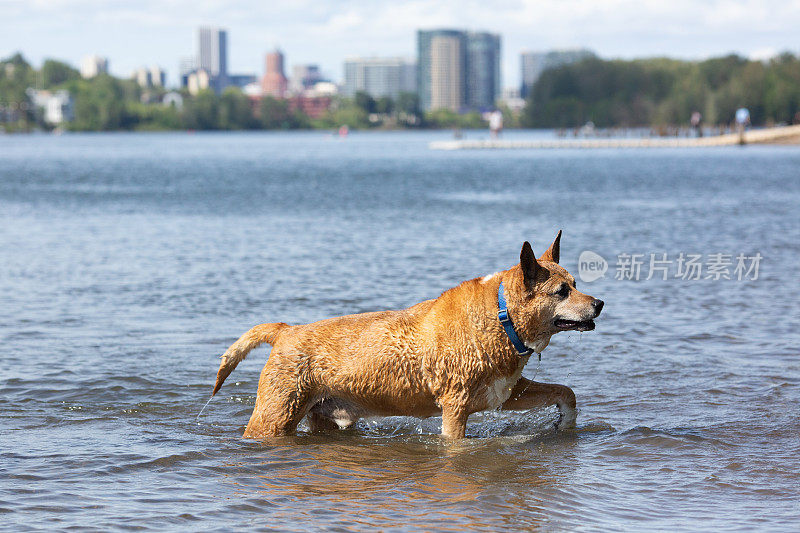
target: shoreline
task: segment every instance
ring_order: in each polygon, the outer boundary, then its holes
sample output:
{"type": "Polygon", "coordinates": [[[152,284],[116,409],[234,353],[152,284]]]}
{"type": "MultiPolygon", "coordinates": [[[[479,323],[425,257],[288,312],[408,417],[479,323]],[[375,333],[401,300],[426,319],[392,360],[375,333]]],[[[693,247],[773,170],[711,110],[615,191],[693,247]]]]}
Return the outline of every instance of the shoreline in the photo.
{"type": "Polygon", "coordinates": [[[743,134],[735,133],[704,137],[670,137],[610,138],[557,139],[535,140],[462,140],[436,141],[429,143],[429,148],[433,150],[513,149],[555,149],[578,148],[582,149],[615,148],[690,148],[728,146],[754,144],[800,145],[800,125],[794,125],[745,131],[743,134]]]}

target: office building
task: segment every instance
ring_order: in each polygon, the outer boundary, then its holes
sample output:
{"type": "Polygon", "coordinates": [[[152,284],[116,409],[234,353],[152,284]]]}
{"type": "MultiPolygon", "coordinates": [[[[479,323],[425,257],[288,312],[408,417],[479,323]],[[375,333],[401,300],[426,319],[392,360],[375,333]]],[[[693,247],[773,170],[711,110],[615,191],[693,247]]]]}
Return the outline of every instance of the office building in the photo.
{"type": "Polygon", "coordinates": [[[416,65],[401,58],[352,58],[345,61],[344,66],[344,84],[341,92],[346,96],[351,98],[358,92],[365,92],[374,98],[389,97],[396,100],[402,92],[416,92],[416,65]]]}
{"type": "Polygon", "coordinates": [[[198,44],[195,68],[195,72],[204,71],[209,80],[209,85],[215,92],[220,93],[229,85],[227,62],[227,31],[217,27],[199,27],[198,32],[198,44]]]}
{"type": "Polygon", "coordinates": [[[197,68],[197,61],[195,57],[191,56],[189,57],[182,57],[179,62],[179,83],[181,87],[188,87],[188,81],[189,77],[197,68]]]}
{"type": "Polygon", "coordinates": [[[318,65],[309,64],[303,65],[294,65],[292,68],[292,74],[289,85],[289,91],[294,94],[300,94],[307,90],[311,89],[318,82],[324,81],[318,65]]]}
{"type": "Polygon", "coordinates": [[[80,69],[81,76],[86,79],[95,77],[101,74],[108,74],[108,59],[97,55],[91,55],[83,58],[81,62],[80,69]]]}
{"type": "Polygon", "coordinates": [[[265,63],[265,74],[262,80],[262,91],[265,96],[271,96],[277,98],[285,98],[288,86],[288,81],[284,73],[284,57],[283,52],[277,49],[274,51],[266,54],[265,63]]]}
{"type": "Polygon", "coordinates": [[[133,73],[132,78],[136,81],[138,85],[145,88],[152,87],[163,87],[166,83],[166,75],[164,70],[157,66],[150,67],[143,67],[136,69],[133,73]]]}
{"type": "Polygon", "coordinates": [[[214,78],[204,69],[200,68],[188,75],[187,87],[190,94],[197,95],[200,91],[208,89],[213,89],[214,78]]]}
{"type": "Polygon", "coordinates": [[[150,78],[151,84],[156,87],[164,87],[166,84],[166,71],[158,66],[152,66],[149,68],[150,78]]]}
{"type": "Polygon", "coordinates": [[[596,57],[594,53],[589,50],[583,49],[577,49],[575,50],[566,50],[543,52],[523,52],[521,55],[521,65],[522,81],[520,89],[520,94],[522,98],[527,98],[530,94],[534,85],[544,71],[550,69],[596,57]]]}
{"type": "Polygon", "coordinates": [[[469,109],[484,111],[491,110],[494,106],[497,99],[501,97],[500,78],[500,53],[501,41],[499,35],[483,32],[476,32],[467,34],[466,104],[469,109]]]}
{"type": "Polygon", "coordinates": [[[466,39],[465,32],[454,30],[441,30],[418,30],[418,40],[417,83],[421,109],[428,110],[443,108],[460,111],[464,105],[466,88],[464,79],[466,70],[466,39]]]}
{"type": "Polygon", "coordinates": [[[457,30],[418,30],[418,49],[417,84],[421,107],[425,110],[448,109],[458,112],[469,110],[487,110],[493,107],[496,99],[500,96],[500,35],[483,32],[469,32],[457,30]]]}
{"type": "Polygon", "coordinates": [[[223,79],[227,77],[227,32],[223,29],[212,27],[202,27],[198,29],[198,51],[196,68],[205,70],[210,76],[223,79]]]}

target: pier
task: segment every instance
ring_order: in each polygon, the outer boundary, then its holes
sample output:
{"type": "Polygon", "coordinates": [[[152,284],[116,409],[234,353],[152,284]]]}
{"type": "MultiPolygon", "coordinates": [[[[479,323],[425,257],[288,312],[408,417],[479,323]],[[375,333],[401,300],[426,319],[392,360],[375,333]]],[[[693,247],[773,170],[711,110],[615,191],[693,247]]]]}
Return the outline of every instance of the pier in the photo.
{"type": "Polygon", "coordinates": [[[742,144],[795,143],[800,144],[800,125],[787,126],[745,131],[742,135],[735,133],[704,137],[677,137],[607,138],[557,139],[531,140],[505,140],[501,139],[483,140],[466,140],[434,141],[429,144],[429,149],[440,150],[505,149],[509,149],[614,148],[681,148],[727,146],[742,144]]]}

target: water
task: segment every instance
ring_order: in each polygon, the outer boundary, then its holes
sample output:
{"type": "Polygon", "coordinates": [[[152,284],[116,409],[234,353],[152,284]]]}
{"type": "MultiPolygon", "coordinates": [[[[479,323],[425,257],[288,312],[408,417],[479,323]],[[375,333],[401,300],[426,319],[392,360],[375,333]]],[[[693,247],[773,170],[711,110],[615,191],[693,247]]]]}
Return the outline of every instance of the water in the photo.
{"type": "MultiPolygon", "coordinates": [[[[119,134],[0,137],[0,336],[3,348],[0,358],[0,513],[8,530],[55,528],[231,530],[407,529],[734,530],[795,530],[800,524],[800,289],[796,276],[800,245],[800,149],[762,146],[685,150],[431,152],[426,142],[449,137],[447,133],[354,133],[344,142],[321,133],[265,134],[119,134]],[[211,390],[220,354],[249,326],[270,321],[305,322],[353,312],[406,307],[465,280],[515,264],[523,239],[541,253],[562,227],[562,264],[576,274],[578,253],[590,249],[612,262],[604,279],[579,287],[607,302],[595,332],[558,334],[544,353],[536,379],[571,385],[580,409],[576,432],[555,433],[553,410],[473,415],[465,442],[447,445],[436,436],[442,421],[401,418],[362,421],[354,431],[311,435],[303,424],[297,436],[259,442],[239,438],[252,410],[264,349],[252,353],[198,418],[211,390]],[[681,253],[763,254],[758,280],[614,280],[616,256],[622,253],[668,253],[671,259],[681,253]]],[[[532,360],[523,375],[533,377],[537,365],[532,360]]]]}

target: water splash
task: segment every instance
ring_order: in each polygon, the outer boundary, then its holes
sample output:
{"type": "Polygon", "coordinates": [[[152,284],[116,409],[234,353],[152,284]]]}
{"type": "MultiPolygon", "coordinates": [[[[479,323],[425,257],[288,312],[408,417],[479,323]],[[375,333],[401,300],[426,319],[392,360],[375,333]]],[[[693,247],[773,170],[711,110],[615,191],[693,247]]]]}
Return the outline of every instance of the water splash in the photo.
{"type": "Polygon", "coordinates": [[[196,422],[198,422],[200,417],[205,409],[209,404],[213,398],[211,395],[203,407],[201,409],[196,418],[196,422]]]}

